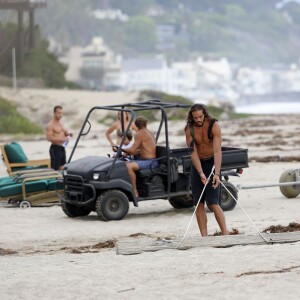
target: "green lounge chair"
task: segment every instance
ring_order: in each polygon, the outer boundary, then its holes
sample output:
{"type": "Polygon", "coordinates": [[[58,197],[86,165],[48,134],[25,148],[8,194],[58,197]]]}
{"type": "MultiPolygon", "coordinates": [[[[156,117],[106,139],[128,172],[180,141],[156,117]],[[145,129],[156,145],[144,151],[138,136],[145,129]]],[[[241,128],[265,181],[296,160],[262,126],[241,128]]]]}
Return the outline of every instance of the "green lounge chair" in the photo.
{"type": "Polygon", "coordinates": [[[56,171],[47,172],[28,174],[23,174],[19,176],[9,178],[5,177],[0,179],[0,200],[8,200],[12,204],[17,204],[21,207],[28,207],[41,204],[59,202],[57,192],[63,188],[59,186],[58,180],[62,177],[61,173],[56,171]]]}
{"type": "Polygon", "coordinates": [[[3,158],[3,160],[6,166],[8,174],[20,170],[28,170],[36,168],[50,168],[50,159],[28,160],[28,159],[22,148],[20,144],[16,142],[13,142],[8,144],[2,145],[0,147],[2,152],[3,158]]]}

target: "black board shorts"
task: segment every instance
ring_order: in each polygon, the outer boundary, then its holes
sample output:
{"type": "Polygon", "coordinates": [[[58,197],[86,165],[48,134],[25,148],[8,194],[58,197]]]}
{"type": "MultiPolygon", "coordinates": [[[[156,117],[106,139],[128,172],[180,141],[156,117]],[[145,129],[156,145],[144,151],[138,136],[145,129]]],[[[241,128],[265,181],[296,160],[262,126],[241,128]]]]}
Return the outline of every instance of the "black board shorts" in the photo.
{"type": "Polygon", "coordinates": [[[59,170],[60,167],[66,164],[66,156],[65,147],[58,145],[54,145],[52,144],[49,151],[51,160],[51,168],[55,170],[59,170]]]}
{"type": "MultiPolygon", "coordinates": [[[[200,200],[200,204],[206,202],[207,205],[218,204],[219,206],[220,202],[221,186],[220,184],[215,190],[212,186],[212,184],[213,174],[212,174],[209,182],[206,186],[205,190],[200,200]]],[[[200,176],[194,166],[192,164],[191,171],[191,185],[194,204],[196,206],[200,197],[201,194],[204,188],[204,184],[202,182],[200,178],[200,176]]],[[[214,165],[214,157],[211,157],[211,158],[200,160],[203,172],[205,174],[206,178],[208,178],[214,165]]]]}

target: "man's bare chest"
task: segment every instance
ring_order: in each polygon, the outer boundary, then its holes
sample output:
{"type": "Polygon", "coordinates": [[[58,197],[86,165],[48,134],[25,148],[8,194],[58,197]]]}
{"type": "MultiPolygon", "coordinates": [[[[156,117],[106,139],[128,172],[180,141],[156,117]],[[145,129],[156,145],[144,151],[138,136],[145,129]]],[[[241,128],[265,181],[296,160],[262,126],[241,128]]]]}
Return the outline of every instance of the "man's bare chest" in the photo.
{"type": "Polygon", "coordinates": [[[199,128],[200,127],[194,127],[194,139],[197,145],[198,144],[203,144],[210,145],[212,142],[213,141],[208,138],[208,130],[207,126],[199,128]]]}
{"type": "Polygon", "coordinates": [[[60,124],[55,124],[53,127],[53,133],[57,135],[59,135],[63,133],[64,131],[63,126],[60,124]]]}

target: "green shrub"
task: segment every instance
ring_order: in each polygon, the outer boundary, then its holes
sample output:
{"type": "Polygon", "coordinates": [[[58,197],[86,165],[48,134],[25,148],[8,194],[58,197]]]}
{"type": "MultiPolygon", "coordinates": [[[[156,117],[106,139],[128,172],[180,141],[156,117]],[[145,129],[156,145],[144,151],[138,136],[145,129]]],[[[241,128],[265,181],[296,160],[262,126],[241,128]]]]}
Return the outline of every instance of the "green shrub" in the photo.
{"type": "MultiPolygon", "coordinates": [[[[176,95],[172,95],[165,93],[157,91],[149,90],[145,90],[140,93],[140,94],[137,100],[141,102],[141,101],[150,100],[159,100],[163,102],[170,103],[176,103],[190,106],[194,103],[189,99],[181,96],[176,95]]],[[[168,120],[184,120],[186,117],[189,108],[183,109],[171,108],[173,109],[166,109],[168,116],[168,120]]],[[[146,111],[138,112],[137,114],[145,117],[150,121],[160,120],[161,118],[161,114],[159,110],[150,110],[146,111]]]]}
{"type": "MultiPolygon", "coordinates": [[[[168,120],[177,121],[185,121],[188,112],[190,107],[195,103],[187,98],[180,96],[176,95],[172,95],[157,91],[145,90],[141,91],[137,99],[138,103],[139,102],[150,100],[160,100],[161,102],[172,103],[176,103],[180,104],[187,105],[187,108],[167,108],[166,111],[168,116],[168,120]]],[[[231,111],[213,106],[208,105],[207,107],[210,115],[218,119],[219,119],[225,111],[230,119],[235,119],[242,118],[250,116],[246,114],[239,114],[231,111]]],[[[143,116],[147,118],[151,122],[161,120],[161,111],[158,109],[142,111],[137,111],[136,114],[138,116],[143,116]]],[[[116,119],[114,113],[110,113],[98,120],[98,123],[107,124],[105,123],[111,122],[111,119],[116,119]]]]}
{"type": "Polygon", "coordinates": [[[18,133],[27,134],[39,134],[43,132],[42,128],[33,123],[29,120],[17,112],[15,105],[4,99],[0,97],[0,134],[20,134],[18,133]]]}

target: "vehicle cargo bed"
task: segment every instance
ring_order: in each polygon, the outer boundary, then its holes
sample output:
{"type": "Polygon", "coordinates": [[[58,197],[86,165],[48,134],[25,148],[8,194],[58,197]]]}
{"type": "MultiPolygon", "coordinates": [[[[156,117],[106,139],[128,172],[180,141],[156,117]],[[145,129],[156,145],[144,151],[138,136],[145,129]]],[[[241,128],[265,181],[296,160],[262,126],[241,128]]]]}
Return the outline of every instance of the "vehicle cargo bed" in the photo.
{"type": "MultiPolygon", "coordinates": [[[[244,168],[248,168],[248,149],[231,147],[222,147],[222,161],[221,170],[233,169],[244,168]]],[[[182,165],[183,174],[190,172],[191,164],[192,164],[190,154],[190,150],[186,148],[181,148],[177,149],[171,149],[171,157],[177,158],[179,166],[182,165]]]]}

